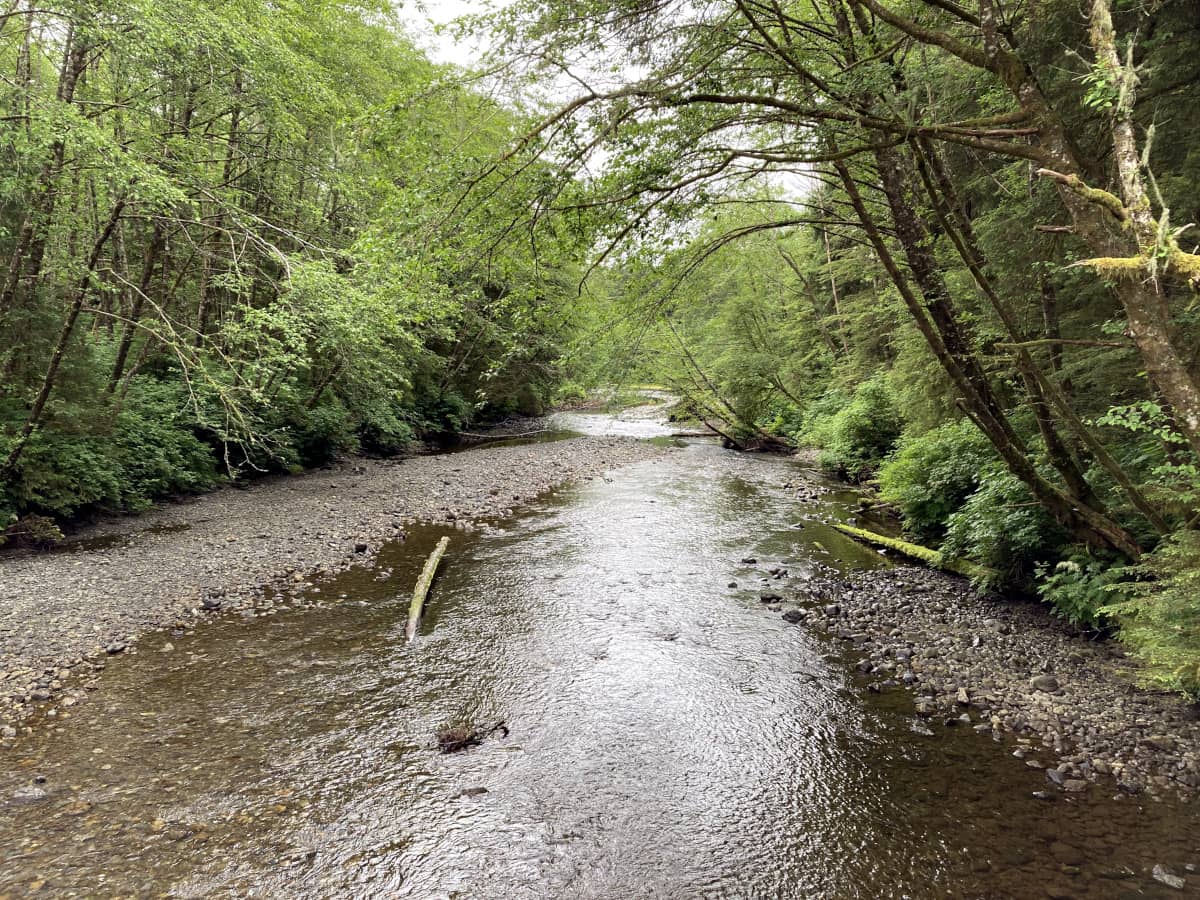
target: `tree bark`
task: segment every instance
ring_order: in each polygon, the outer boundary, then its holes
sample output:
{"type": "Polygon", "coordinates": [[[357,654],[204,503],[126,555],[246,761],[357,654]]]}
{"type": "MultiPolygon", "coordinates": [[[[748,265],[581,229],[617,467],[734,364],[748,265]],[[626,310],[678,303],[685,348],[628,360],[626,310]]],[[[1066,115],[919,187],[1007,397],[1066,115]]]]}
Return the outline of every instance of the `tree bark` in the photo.
{"type": "MultiPolygon", "coordinates": [[[[1112,548],[1135,559],[1140,557],[1141,550],[1129,534],[1109,518],[1084,504],[1079,503],[1043,478],[1032,464],[1020,443],[1011,439],[1012,430],[998,410],[982,395],[941,332],[941,322],[934,318],[932,308],[936,302],[943,305],[941,316],[945,318],[944,297],[925,298],[924,304],[912,291],[900,267],[892,255],[864,201],[846,163],[840,159],[833,163],[865,232],[931,350],[958,389],[970,417],[990,441],[1010,471],[1026,485],[1034,496],[1056,520],[1074,533],[1077,538],[1095,546],[1112,548]]],[[[957,346],[961,341],[961,335],[952,330],[951,337],[957,346]]]]}

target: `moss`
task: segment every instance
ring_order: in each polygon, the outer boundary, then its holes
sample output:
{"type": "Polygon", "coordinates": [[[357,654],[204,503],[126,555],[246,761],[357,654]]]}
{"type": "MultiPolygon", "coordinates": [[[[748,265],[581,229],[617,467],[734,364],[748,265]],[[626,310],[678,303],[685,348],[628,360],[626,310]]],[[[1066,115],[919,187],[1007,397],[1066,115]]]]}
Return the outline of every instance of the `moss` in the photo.
{"type": "Polygon", "coordinates": [[[1125,206],[1119,198],[1109,192],[1089,186],[1076,175],[1068,175],[1065,180],[1068,187],[1075,193],[1090,202],[1101,206],[1108,210],[1118,220],[1124,222],[1129,218],[1125,206]]]}
{"type": "Polygon", "coordinates": [[[1148,262],[1146,256],[1140,255],[1129,257],[1101,257],[1084,260],[1080,264],[1094,268],[1102,275],[1110,278],[1129,277],[1146,273],[1148,262]]]}
{"type": "Polygon", "coordinates": [[[878,534],[870,531],[839,523],[833,523],[833,528],[861,541],[893,550],[911,558],[919,560],[932,567],[962,575],[975,580],[984,581],[994,578],[995,573],[984,567],[966,560],[946,556],[939,552],[907,541],[878,534]]]}
{"type": "Polygon", "coordinates": [[[1174,250],[1170,256],[1169,264],[1171,268],[1177,271],[1194,285],[1200,287],[1200,255],[1174,250]]]}
{"type": "MultiPolygon", "coordinates": [[[[1148,257],[1142,253],[1136,256],[1124,257],[1101,257],[1084,260],[1079,264],[1089,266],[1103,276],[1111,278],[1130,277],[1148,274],[1150,270],[1148,257]]],[[[1168,268],[1175,271],[1185,279],[1195,285],[1200,286],[1200,255],[1189,253],[1173,248],[1168,257],[1168,268]]]]}

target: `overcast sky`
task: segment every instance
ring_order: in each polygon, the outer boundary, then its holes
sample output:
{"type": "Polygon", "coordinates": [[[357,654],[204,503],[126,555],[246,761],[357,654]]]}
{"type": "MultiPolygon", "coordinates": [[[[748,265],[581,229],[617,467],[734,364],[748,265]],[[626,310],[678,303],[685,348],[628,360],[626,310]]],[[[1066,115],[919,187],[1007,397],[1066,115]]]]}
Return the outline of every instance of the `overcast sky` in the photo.
{"type": "Polygon", "coordinates": [[[421,45],[435,61],[451,63],[469,67],[478,62],[485,48],[477,42],[458,42],[448,33],[435,34],[435,25],[444,25],[463,15],[483,12],[492,5],[482,0],[396,0],[395,4],[400,16],[421,45]]]}

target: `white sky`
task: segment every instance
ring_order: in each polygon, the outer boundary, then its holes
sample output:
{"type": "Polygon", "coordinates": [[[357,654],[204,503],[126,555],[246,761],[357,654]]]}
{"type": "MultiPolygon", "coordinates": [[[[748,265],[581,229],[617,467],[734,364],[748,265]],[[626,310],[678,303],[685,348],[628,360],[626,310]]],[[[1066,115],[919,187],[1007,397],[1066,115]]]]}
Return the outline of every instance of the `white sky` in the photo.
{"type": "MultiPolygon", "coordinates": [[[[476,15],[510,5],[514,0],[393,0],[393,4],[401,19],[417,42],[435,62],[455,64],[467,69],[477,66],[488,49],[486,36],[458,41],[448,27],[438,32],[437,26],[444,26],[465,15],[476,15]]],[[[781,188],[784,198],[796,199],[810,192],[815,184],[808,178],[798,173],[777,173],[769,177],[771,182],[781,188]]],[[[547,98],[567,102],[577,93],[578,84],[564,76],[559,76],[546,86],[547,98]]],[[[585,64],[579,69],[587,78],[599,77],[593,69],[585,64]]],[[[592,162],[594,166],[602,166],[606,155],[601,152],[592,162]]]]}
{"type": "Polygon", "coordinates": [[[478,62],[486,48],[476,41],[460,42],[444,30],[440,35],[434,32],[435,26],[448,24],[455,19],[464,15],[486,12],[493,4],[480,0],[395,0],[394,4],[400,17],[420,44],[436,62],[451,63],[466,67],[470,67],[478,62]]]}

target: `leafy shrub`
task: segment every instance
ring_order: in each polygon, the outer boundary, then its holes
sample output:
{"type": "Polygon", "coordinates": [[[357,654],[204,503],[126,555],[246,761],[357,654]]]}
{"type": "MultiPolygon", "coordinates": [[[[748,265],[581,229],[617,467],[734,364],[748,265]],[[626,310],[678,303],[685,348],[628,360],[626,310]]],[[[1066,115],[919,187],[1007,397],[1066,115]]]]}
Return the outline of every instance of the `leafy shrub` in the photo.
{"type": "Polygon", "coordinates": [[[585,403],[588,398],[588,391],[584,386],[575,381],[567,381],[559,385],[553,396],[553,403],[557,406],[575,406],[585,403]]]}
{"type": "Polygon", "coordinates": [[[64,536],[58,525],[50,518],[38,515],[27,515],[15,521],[6,528],[0,528],[0,547],[6,544],[38,550],[48,550],[60,543],[64,536]]]}
{"type": "Polygon", "coordinates": [[[313,408],[300,411],[290,425],[292,440],[301,463],[305,466],[325,465],[340,455],[357,449],[358,443],[350,416],[343,404],[336,400],[329,400],[313,408]]]}
{"type": "Polygon", "coordinates": [[[1168,537],[1138,565],[1126,570],[1141,579],[1131,584],[1102,611],[1119,619],[1121,638],[1146,665],[1144,680],[1153,685],[1183,692],[1194,699],[1200,699],[1200,531],[1182,530],[1168,537]]]}
{"type": "Polygon", "coordinates": [[[828,408],[826,398],[817,411],[818,417],[806,428],[805,437],[821,450],[820,460],[822,467],[852,482],[859,482],[868,477],[892,450],[901,432],[902,424],[884,376],[878,375],[859,385],[850,400],[828,417],[820,417],[820,411],[828,408]]]}
{"type": "Polygon", "coordinates": [[[172,494],[193,493],[211,489],[217,480],[215,461],[211,449],[197,437],[194,413],[181,385],[136,377],[117,417],[112,437],[114,452],[119,462],[123,487],[117,506],[121,509],[141,509],[157,498],[172,494]]]}
{"type": "Polygon", "coordinates": [[[32,434],[8,489],[12,510],[68,517],[87,509],[134,512],[146,508],[156,497],[211,488],[217,478],[212,450],[196,437],[194,416],[182,385],[165,383],[144,376],[134,379],[122,406],[113,419],[94,415],[84,418],[82,408],[61,412],[45,427],[32,434]]]}
{"type": "Polygon", "coordinates": [[[900,508],[904,521],[905,530],[920,541],[936,541],[943,536],[950,516],[958,511],[980,484],[980,473],[995,459],[990,444],[974,425],[965,419],[903,439],[896,453],[880,469],[878,479],[882,498],[900,508]]]}
{"type": "Polygon", "coordinates": [[[1110,561],[1099,560],[1084,553],[1077,553],[1067,559],[1061,560],[1052,568],[1044,563],[1034,569],[1038,580],[1037,592],[1043,600],[1053,606],[1057,615],[1078,626],[1094,629],[1103,628],[1109,621],[1104,609],[1114,602],[1125,574],[1124,569],[1110,561]]]}
{"type": "Polygon", "coordinates": [[[997,463],[982,470],[979,487],[948,520],[943,552],[977,561],[997,573],[995,581],[987,586],[993,588],[1024,585],[1039,558],[1044,559],[1048,551],[1063,545],[1067,536],[1031,496],[1022,482],[997,463]]]}

